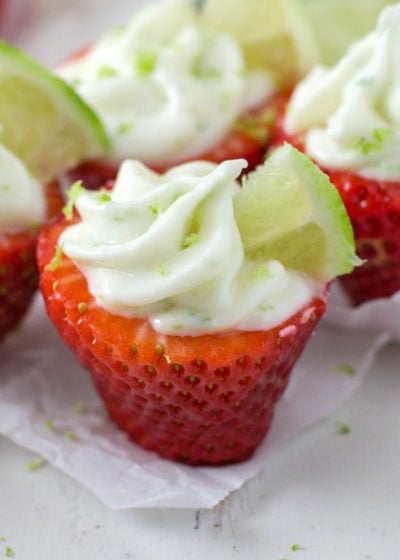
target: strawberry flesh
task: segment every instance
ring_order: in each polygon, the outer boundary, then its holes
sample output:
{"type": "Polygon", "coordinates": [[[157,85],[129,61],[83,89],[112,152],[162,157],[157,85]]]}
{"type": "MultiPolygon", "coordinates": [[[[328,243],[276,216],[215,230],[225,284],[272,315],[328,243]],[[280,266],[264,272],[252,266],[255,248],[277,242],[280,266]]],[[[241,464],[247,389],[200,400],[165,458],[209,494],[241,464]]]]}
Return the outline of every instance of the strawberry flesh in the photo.
{"type": "Polygon", "coordinates": [[[162,335],[156,332],[146,318],[128,318],[113,314],[98,306],[90,293],[84,276],[67,256],[63,255],[57,268],[46,266],[52,261],[59,236],[65,227],[72,222],[61,221],[41,231],[38,247],[38,259],[41,276],[41,287],[48,313],[66,344],[74,351],[82,365],[89,370],[96,388],[105,405],[111,419],[139,445],[169,459],[193,465],[217,465],[242,461],[249,458],[268,432],[273,416],[275,405],[286,388],[290,373],[325,309],[325,295],[316,297],[304,308],[278,326],[267,331],[244,332],[232,331],[215,335],[185,336],[162,335]]]}

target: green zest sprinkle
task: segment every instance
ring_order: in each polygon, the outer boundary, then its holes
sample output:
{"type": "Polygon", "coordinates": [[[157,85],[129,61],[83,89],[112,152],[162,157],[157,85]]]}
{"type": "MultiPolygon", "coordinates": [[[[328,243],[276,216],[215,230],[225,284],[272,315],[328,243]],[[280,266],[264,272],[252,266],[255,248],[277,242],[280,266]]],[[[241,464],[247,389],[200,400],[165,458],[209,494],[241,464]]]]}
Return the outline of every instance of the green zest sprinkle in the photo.
{"type": "Polygon", "coordinates": [[[160,213],[161,209],[160,203],[158,199],[159,198],[155,198],[153,204],[149,205],[149,210],[150,210],[152,214],[157,215],[160,213]]]}
{"type": "Polygon", "coordinates": [[[109,65],[103,64],[99,69],[97,73],[97,78],[101,79],[113,77],[117,75],[117,70],[111,66],[109,65]]]}
{"type": "Polygon", "coordinates": [[[165,267],[161,264],[159,264],[157,268],[158,273],[162,276],[164,277],[168,275],[167,274],[165,267]]]}
{"type": "Polygon", "coordinates": [[[268,278],[272,279],[274,277],[270,270],[269,269],[268,265],[264,263],[256,268],[255,271],[255,276],[258,278],[268,278]]]}
{"type": "Polygon", "coordinates": [[[99,204],[103,204],[107,202],[111,201],[111,196],[106,192],[102,192],[97,195],[97,201],[99,204]]]}
{"type": "Polygon", "coordinates": [[[133,123],[131,122],[123,122],[119,124],[117,128],[117,133],[122,136],[128,133],[133,127],[133,123]]]}
{"type": "Polygon", "coordinates": [[[54,421],[50,418],[46,420],[45,424],[46,426],[49,430],[54,432],[55,430],[55,428],[54,421]]]}
{"type": "Polygon", "coordinates": [[[54,256],[48,265],[46,265],[45,270],[49,270],[49,271],[53,272],[58,269],[61,263],[61,258],[63,250],[63,244],[56,246],[55,252],[54,256]]]}
{"type": "Polygon", "coordinates": [[[27,465],[27,470],[31,472],[39,469],[43,467],[47,463],[46,459],[40,456],[33,458],[27,465]]]}
{"type": "Polygon", "coordinates": [[[13,557],[14,555],[14,553],[11,547],[9,546],[7,546],[5,550],[5,556],[8,557],[13,557]]]}
{"type": "Polygon", "coordinates": [[[146,76],[151,73],[154,69],[156,65],[158,57],[157,53],[153,52],[142,52],[137,54],[134,63],[134,69],[137,75],[142,77],[146,76]]]}
{"type": "Polygon", "coordinates": [[[383,149],[383,144],[394,135],[394,131],[391,129],[375,129],[372,134],[372,138],[361,138],[359,143],[359,147],[363,155],[367,155],[374,151],[379,151],[383,149]]]}
{"type": "Polygon", "coordinates": [[[183,243],[183,247],[186,248],[190,247],[195,244],[198,240],[199,238],[198,234],[197,234],[193,232],[193,233],[188,234],[185,238],[183,243]]]}
{"type": "Polygon", "coordinates": [[[83,189],[82,181],[79,180],[72,184],[70,188],[66,190],[66,194],[68,198],[67,204],[63,207],[62,211],[66,219],[71,219],[73,215],[73,209],[79,196],[84,192],[84,187],[83,189]]]}
{"type": "Polygon", "coordinates": [[[72,430],[68,430],[65,434],[65,438],[70,441],[75,441],[76,439],[76,435],[74,431],[72,430]]]}
{"type": "Polygon", "coordinates": [[[299,544],[296,543],[291,546],[291,551],[295,552],[296,551],[303,550],[303,546],[302,548],[299,544]]]}
{"type": "Polygon", "coordinates": [[[352,429],[350,425],[344,422],[338,422],[337,425],[337,433],[340,435],[344,435],[348,434],[352,432],[352,429]]]}
{"type": "Polygon", "coordinates": [[[334,368],[335,371],[342,373],[350,377],[353,377],[356,373],[356,371],[354,367],[349,363],[339,363],[341,364],[337,364],[334,368]]]}

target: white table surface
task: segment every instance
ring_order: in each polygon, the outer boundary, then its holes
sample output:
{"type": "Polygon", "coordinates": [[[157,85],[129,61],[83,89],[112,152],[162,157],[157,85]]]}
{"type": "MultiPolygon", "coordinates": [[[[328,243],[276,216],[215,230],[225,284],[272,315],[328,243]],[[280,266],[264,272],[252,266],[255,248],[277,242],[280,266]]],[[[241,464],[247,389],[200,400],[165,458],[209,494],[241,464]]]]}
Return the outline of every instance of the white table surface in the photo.
{"type": "MultiPolygon", "coordinates": [[[[400,556],[400,367],[400,345],[387,345],[381,350],[361,388],[335,413],[277,449],[264,470],[213,510],[161,509],[110,510],[78,483],[49,465],[31,473],[25,468],[34,455],[0,436],[0,558],[6,558],[6,546],[10,547],[16,560],[108,560],[173,558],[180,560],[227,559],[262,560],[398,560],[400,556]],[[351,433],[338,435],[337,422],[346,422],[351,428],[351,433]]],[[[135,0],[35,0],[26,26],[14,41],[45,64],[52,65],[79,46],[85,44],[111,25],[121,23],[136,7],[146,2],[135,0]]]]}

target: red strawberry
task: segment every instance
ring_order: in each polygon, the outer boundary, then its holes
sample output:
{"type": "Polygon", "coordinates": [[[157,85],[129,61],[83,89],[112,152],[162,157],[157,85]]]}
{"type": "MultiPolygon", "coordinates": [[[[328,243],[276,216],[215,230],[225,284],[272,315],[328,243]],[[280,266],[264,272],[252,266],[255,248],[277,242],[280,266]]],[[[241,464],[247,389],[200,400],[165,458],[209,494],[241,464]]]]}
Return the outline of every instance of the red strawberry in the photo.
{"type": "MultiPolygon", "coordinates": [[[[192,158],[219,163],[228,159],[245,158],[248,163],[246,174],[264,161],[270,134],[274,120],[274,113],[273,104],[269,101],[267,105],[262,106],[243,115],[235,124],[222,142],[208,151],[192,158]]],[[[86,189],[98,189],[108,181],[116,178],[120,163],[113,164],[103,160],[90,160],[83,163],[66,173],[66,181],[72,183],[81,179],[86,189]]],[[[166,172],[170,166],[164,165],[149,165],[152,169],[160,173],[166,172]]],[[[173,163],[177,165],[182,162],[173,163]]]]}
{"type": "MultiPolygon", "coordinates": [[[[390,296],[400,289],[400,183],[368,179],[353,173],[322,168],[336,187],[341,195],[354,229],[356,244],[356,251],[359,257],[366,261],[363,265],[354,269],[352,273],[338,278],[340,282],[354,305],[359,305],[368,300],[390,296]]],[[[304,142],[301,135],[290,136],[286,134],[283,126],[284,112],[282,108],[277,117],[275,130],[272,136],[271,146],[277,146],[287,141],[300,150],[305,151],[304,142]]]]}
{"type": "MultiPolygon", "coordinates": [[[[0,232],[0,340],[17,325],[26,312],[34,294],[38,287],[38,272],[36,262],[36,245],[38,233],[37,228],[17,233],[0,232]]],[[[50,183],[46,189],[46,196],[48,207],[48,219],[56,214],[62,205],[62,198],[56,183],[50,183]]]]}
{"type": "Polygon", "coordinates": [[[161,335],[154,331],[147,319],[124,317],[112,314],[98,306],[89,292],[85,278],[69,258],[64,255],[54,260],[55,249],[60,233],[71,223],[63,220],[41,231],[38,247],[38,259],[41,276],[41,287],[49,315],[64,340],[75,352],[83,366],[89,370],[99,394],[103,400],[110,416],[137,443],[169,459],[186,462],[193,465],[204,464],[214,465],[242,461],[251,455],[267,433],[272,420],[275,404],[282,394],[288,382],[289,374],[325,309],[324,297],[316,297],[304,308],[277,327],[265,332],[224,332],[218,335],[184,336],[161,335]]]}

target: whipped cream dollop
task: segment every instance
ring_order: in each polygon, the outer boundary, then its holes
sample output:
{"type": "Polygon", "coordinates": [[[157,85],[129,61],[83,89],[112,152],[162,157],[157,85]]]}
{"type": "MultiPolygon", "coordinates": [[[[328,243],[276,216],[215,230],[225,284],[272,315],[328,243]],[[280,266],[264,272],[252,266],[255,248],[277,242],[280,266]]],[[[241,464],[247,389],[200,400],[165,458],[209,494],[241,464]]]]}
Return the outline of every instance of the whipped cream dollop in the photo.
{"type": "Polygon", "coordinates": [[[202,154],[220,142],[243,111],[258,105],[272,93],[274,88],[271,77],[267,72],[246,71],[241,49],[232,37],[199,25],[193,3],[183,0],[167,0],[142,10],[123,28],[117,29],[95,43],[83,56],[74,58],[59,68],[58,72],[66,80],[75,86],[77,90],[102,118],[113,142],[112,160],[119,161],[129,158],[139,159],[148,164],[165,164],[202,154]]]}
{"type": "Polygon", "coordinates": [[[122,164],[112,191],[84,191],[77,198],[76,207],[83,221],[69,227],[63,232],[59,242],[64,252],[73,260],[86,276],[90,290],[100,305],[117,314],[148,317],[156,331],[172,334],[196,334],[230,329],[249,330],[265,329],[278,325],[309,302],[319,288],[313,280],[297,272],[288,270],[277,260],[262,262],[250,260],[245,254],[233,211],[233,199],[239,188],[236,179],[246,165],[245,160],[230,160],[218,165],[205,162],[193,162],[175,167],[163,175],[156,174],[138,161],[128,160],[122,164]]]}
{"type": "Polygon", "coordinates": [[[19,231],[36,227],[43,221],[45,214],[46,204],[42,185],[34,178],[30,174],[21,160],[0,143],[0,231],[19,231]]]}
{"type": "Polygon", "coordinates": [[[334,68],[317,67],[297,86],[290,102],[284,126],[288,133],[304,133],[306,151],[320,165],[331,169],[352,170],[363,176],[381,180],[400,180],[400,3],[388,7],[381,13],[376,29],[351,47],[341,61],[334,68]]]}

